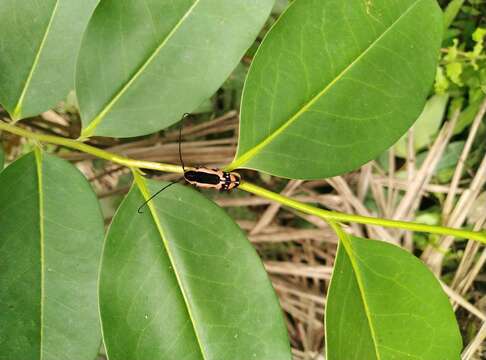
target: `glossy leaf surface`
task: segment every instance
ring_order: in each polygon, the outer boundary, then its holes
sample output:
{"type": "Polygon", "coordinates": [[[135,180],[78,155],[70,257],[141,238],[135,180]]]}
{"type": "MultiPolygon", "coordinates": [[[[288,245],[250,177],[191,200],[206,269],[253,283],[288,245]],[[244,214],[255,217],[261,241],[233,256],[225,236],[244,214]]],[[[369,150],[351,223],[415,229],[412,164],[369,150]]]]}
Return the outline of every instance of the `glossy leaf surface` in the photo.
{"type": "Polygon", "coordinates": [[[97,280],[103,237],[103,221],[96,198],[85,178],[70,163],[35,151],[17,160],[0,173],[0,310],[0,359],[45,360],[55,359],[88,360],[94,359],[98,351],[101,339],[97,303],[97,280]]]}
{"type": "Polygon", "coordinates": [[[383,242],[352,237],[341,232],[338,254],[329,291],[326,312],[327,360],[355,359],[380,360],[411,359],[418,360],[460,360],[461,336],[451,306],[439,283],[425,265],[412,255],[396,246],[383,242]]]}
{"type": "Polygon", "coordinates": [[[77,91],[81,111],[84,137],[95,135],[126,137],[148,134],[162,129],[178,121],[184,113],[191,112],[212,95],[230,74],[254,40],[273,6],[274,0],[126,0],[116,1],[102,1],[90,22],[82,47],[78,64],[77,91]]]}
{"type": "Polygon", "coordinates": [[[356,0],[300,0],[293,2],[266,37],[254,60],[246,82],[242,103],[239,146],[236,158],[230,168],[242,167],[255,169],[283,177],[307,179],[328,177],[344,173],[356,168],[375,157],[399,139],[417,118],[422,110],[435,74],[442,29],[442,14],[435,0],[368,1],[356,0]]]}
{"type": "Polygon", "coordinates": [[[138,178],[137,182],[120,207],[110,228],[103,257],[100,287],[100,306],[104,338],[110,360],[181,359],[187,360],[254,359],[291,359],[286,329],[278,302],[258,256],[239,228],[224,211],[197,192],[187,186],[175,185],[160,194],[145,210],[143,214],[138,214],[137,209],[148,196],[161,188],[163,183],[138,178]]]}
{"type": "Polygon", "coordinates": [[[99,0],[44,0],[40,1],[26,0],[2,0],[0,8],[0,102],[13,118],[18,119],[36,115],[48,109],[65,97],[74,86],[75,61],[79,48],[83,32],[87,25],[90,15],[99,0]]]}

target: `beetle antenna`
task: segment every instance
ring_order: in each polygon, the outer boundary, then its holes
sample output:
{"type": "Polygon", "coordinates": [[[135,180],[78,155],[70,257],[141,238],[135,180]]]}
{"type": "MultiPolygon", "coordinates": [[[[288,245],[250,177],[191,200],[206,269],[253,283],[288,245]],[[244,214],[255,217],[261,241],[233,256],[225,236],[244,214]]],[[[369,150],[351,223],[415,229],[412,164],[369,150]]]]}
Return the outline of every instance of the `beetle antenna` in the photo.
{"type": "MultiPolygon", "coordinates": [[[[180,179],[165,186],[154,194],[148,199],[138,208],[137,212],[141,214],[143,213],[142,209],[152,200],[158,195],[165,190],[171,186],[177,183],[183,179],[185,177],[181,177],[180,179]]],[[[182,149],[181,145],[182,141],[182,137],[183,121],[190,115],[189,113],[185,113],[182,118],[181,127],[180,125],[179,134],[179,144],[178,144],[180,160],[184,173],[185,171],[185,165],[182,156],[182,149]]]]}
{"type": "Polygon", "coordinates": [[[172,182],[165,186],[154,194],[148,199],[139,207],[137,211],[139,214],[143,214],[143,213],[142,209],[152,200],[158,195],[165,190],[175,184],[179,182],[182,178],[181,178],[174,182],[172,182]]]}

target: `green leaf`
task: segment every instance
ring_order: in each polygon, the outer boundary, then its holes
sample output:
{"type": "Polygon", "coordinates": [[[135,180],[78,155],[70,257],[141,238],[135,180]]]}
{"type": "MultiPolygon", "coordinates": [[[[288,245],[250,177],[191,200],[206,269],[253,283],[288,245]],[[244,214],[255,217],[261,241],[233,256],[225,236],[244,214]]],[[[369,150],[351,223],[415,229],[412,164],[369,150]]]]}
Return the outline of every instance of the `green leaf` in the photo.
{"type": "MultiPolygon", "coordinates": [[[[414,144],[414,149],[418,151],[428,146],[433,140],[440,128],[445,112],[449,97],[448,95],[435,95],[428,100],[423,111],[413,126],[414,132],[413,136],[414,144]]],[[[407,157],[407,148],[408,136],[407,134],[399,140],[395,146],[396,155],[405,158],[407,157]]]]}
{"type": "Polygon", "coordinates": [[[466,55],[470,60],[472,65],[475,70],[479,70],[479,66],[477,62],[480,58],[484,48],[484,39],[486,35],[486,28],[484,28],[478,27],[474,32],[472,35],[472,38],[475,43],[474,48],[472,52],[467,52],[466,55]]]}
{"type": "Polygon", "coordinates": [[[339,229],[340,244],[329,291],[326,309],[326,326],[327,360],[358,359],[394,360],[399,359],[428,360],[460,360],[461,336],[451,306],[439,283],[425,265],[412,255],[396,246],[384,242],[362,239],[349,236],[339,229]]]}
{"type": "Polygon", "coordinates": [[[464,0],[452,0],[447,6],[444,12],[444,30],[447,30],[451,25],[458,14],[464,2],[464,0]]]}
{"type": "Polygon", "coordinates": [[[434,88],[435,92],[439,95],[444,95],[448,89],[449,87],[449,82],[446,75],[444,74],[444,70],[440,65],[439,67],[438,65],[435,79],[434,88]]]}
{"type": "Polygon", "coordinates": [[[475,43],[481,43],[483,42],[485,37],[486,37],[486,28],[477,27],[472,36],[472,38],[475,43]]]}
{"type": "Polygon", "coordinates": [[[103,222],[96,197],[84,177],[71,165],[63,160],[43,154],[38,149],[11,164],[0,175],[0,310],[0,360],[17,359],[21,360],[45,359],[93,360],[97,354],[101,340],[97,301],[97,278],[103,240],[103,222]]]}
{"type": "Polygon", "coordinates": [[[461,79],[461,77],[463,70],[463,64],[460,62],[453,62],[446,65],[446,71],[447,75],[451,80],[451,81],[459,86],[463,86],[464,85],[461,79]]]}
{"type": "Polygon", "coordinates": [[[458,121],[454,130],[454,135],[457,135],[464,131],[466,128],[472,124],[481,105],[485,97],[484,93],[480,98],[474,101],[467,106],[461,113],[459,117],[458,121]]]}
{"type": "Polygon", "coordinates": [[[327,177],[347,172],[372,159],[399,139],[417,118],[422,110],[436,71],[442,28],[442,14],[435,0],[372,1],[352,0],[300,0],[292,3],[266,37],[255,58],[246,81],[242,103],[239,147],[236,158],[229,168],[250,168],[285,177],[307,179],[327,177]]]}
{"type": "Polygon", "coordinates": [[[100,307],[105,345],[110,360],[141,359],[195,359],[208,360],[291,359],[289,345],[281,310],[268,278],[256,253],[239,228],[223,210],[189,187],[175,184],[150,202],[143,214],[138,214],[137,209],[149,196],[161,188],[165,183],[145,180],[136,174],[136,183],[117,212],[109,231],[103,257],[100,287],[100,307]]]}
{"type": "Polygon", "coordinates": [[[26,0],[3,0],[0,9],[0,102],[15,120],[36,115],[50,108],[67,95],[68,91],[74,88],[74,79],[75,61],[81,40],[82,34],[96,5],[98,0],[73,1],[47,0],[38,1],[26,0]]]}
{"type": "Polygon", "coordinates": [[[453,45],[448,48],[448,52],[447,53],[444,57],[444,60],[447,62],[454,62],[458,57],[458,43],[459,45],[458,39],[453,39],[453,45]]]}
{"type": "Polygon", "coordinates": [[[83,128],[82,137],[97,135],[120,137],[129,137],[147,134],[160,130],[178,121],[184,113],[191,112],[214,93],[230,74],[254,40],[272,9],[275,0],[145,0],[124,0],[120,1],[102,1],[92,17],[83,42],[78,63],[77,92],[82,118],[83,128]]]}

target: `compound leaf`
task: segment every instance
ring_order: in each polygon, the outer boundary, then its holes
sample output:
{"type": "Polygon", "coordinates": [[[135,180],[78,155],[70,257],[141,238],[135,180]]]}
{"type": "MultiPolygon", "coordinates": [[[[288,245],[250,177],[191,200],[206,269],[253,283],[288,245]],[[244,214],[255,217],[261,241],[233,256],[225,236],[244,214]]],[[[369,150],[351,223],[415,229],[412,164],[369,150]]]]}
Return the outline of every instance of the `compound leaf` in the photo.
{"type": "Polygon", "coordinates": [[[120,207],[110,228],[103,257],[100,287],[100,307],[105,345],[110,360],[139,359],[153,359],[216,360],[225,359],[244,360],[291,359],[287,334],[279,304],[259,258],[242,232],[223,210],[192,189],[181,185],[172,186],[150,203],[143,214],[138,214],[137,209],[148,197],[162,187],[163,183],[146,180],[136,174],[136,183],[120,207]]]}
{"type": "Polygon", "coordinates": [[[338,230],[341,240],[331,282],[326,309],[326,359],[331,360],[352,359],[387,360],[402,359],[425,360],[460,360],[461,337],[452,308],[439,283],[425,265],[412,255],[396,246],[383,242],[352,237],[338,230]]]}
{"type": "Polygon", "coordinates": [[[25,360],[48,359],[93,360],[97,354],[101,341],[97,302],[97,278],[103,240],[104,225],[96,197],[84,177],[71,165],[63,160],[43,154],[37,150],[10,164],[0,175],[0,360],[19,359],[25,360]]]}
{"type": "Polygon", "coordinates": [[[82,137],[97,135],[120,137],[131,137],[155,132],[177,122],[184,113],[191,112],[212,95],[230,74],[255,38],[272,8],[274,0],[124,0],[120,1],[102,1],[90,21],[79,56],[77,79],[77,90],[83,126],[82,137]]]}
{"type": "Polygon", "coordinates": [[[83,32],[96,5],[99,0],[44,0],[40,1],[26,0],[2,0],[0,8],[0,103],[10,114],[16,120],[36,115],[48,109],[68,94],[69,90],[74,88],[75,61],[79,48],[83,32]]]}
{"type": "Polygon", "coordinates": [[[305,179],[328,177],[347,172],[356,168],[375,157],[398,140],[417,118],[424,106],[425,100],[433,82],[441,39],[442,25],[441,11],[435,0],[325,0],[299,0],[292,3],[269,33],[257,53],[247,77],[242,103],[239,146],[236,158],[228,168],[242,167],[255,169],[282,177],[305,179]]]}

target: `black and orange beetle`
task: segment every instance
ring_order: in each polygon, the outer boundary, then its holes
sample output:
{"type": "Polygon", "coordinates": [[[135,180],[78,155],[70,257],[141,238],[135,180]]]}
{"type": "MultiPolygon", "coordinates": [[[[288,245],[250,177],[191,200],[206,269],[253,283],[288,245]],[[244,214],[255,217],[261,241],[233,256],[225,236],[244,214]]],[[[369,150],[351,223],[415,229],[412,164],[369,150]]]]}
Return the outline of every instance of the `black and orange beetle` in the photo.
{"type": "MultiPolygon", "coordinates": [[[[214,189],[222,192],[226,191],[228,192],[239,187],[241,180],[241,176],[235,172],[229,172],[218,169],[213,169],[202,167],[191,168],[186,170],[182,155],[181,147],[182,139],[182,125],[179,134],[179,152],[181,164],[183,171],[183,179],[190,184],[194,185],[196,187],[206,189],[214,189]]],[[[180,180],[171,183],[162,188],[153,195],[138,208],[138,213],[142,213],[143,207],[154,198],[163,191],[174,184],[179,182],[180,180]]],[[[184,120],[190,114],[184,114],[183,119],[184,120]]]]}
{"type": "Polygon", "coordinates": [[[200,188],[211,189],[215,189],[221,191],[230,191],[238,187],[240,183],[241,178],[239,174],[234,172],[227,172],[217,169],[212,169],[201,167],[190,170],[184,170],[184,179],[189,183],[195,186],[200,188]]]}

